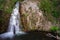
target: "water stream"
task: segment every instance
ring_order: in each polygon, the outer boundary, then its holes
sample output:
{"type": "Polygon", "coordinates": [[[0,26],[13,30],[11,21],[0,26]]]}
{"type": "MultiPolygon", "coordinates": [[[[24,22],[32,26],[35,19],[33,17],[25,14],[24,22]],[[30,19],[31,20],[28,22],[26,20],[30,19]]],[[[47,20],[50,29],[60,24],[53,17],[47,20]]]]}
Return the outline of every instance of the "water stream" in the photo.
{"type": "Polygon", "coordinates": [[[11,38],[15,35],[19,35],[24,34],[26,33],[22,31],[20,24],[20,20],[19,7],[19,3],[18,1],[13,9],[10,19],[10,20],[7,32],[2,34],[0,34],[0,38],[7,38],[7,37],[11,38]]]}

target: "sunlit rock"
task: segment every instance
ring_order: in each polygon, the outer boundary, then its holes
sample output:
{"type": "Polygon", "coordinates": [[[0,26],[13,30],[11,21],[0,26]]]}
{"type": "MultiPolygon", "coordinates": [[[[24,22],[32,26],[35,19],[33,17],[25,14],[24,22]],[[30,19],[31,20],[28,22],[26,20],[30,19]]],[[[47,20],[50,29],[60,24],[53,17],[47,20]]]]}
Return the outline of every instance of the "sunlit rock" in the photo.
{"type": "Polygon", "coordinates": [[[40,9],[39,11],[38,3],[40,2],[36,1],[34,1],[30,0],[32,1],[28,0],[30,1],[26,0],[21,3],[20,12],[22,24],[25,30],[36,30],[34,29],[41,30],[48,31],[52,25],[51,22],[46,19],[45,18],[43,15],[43,13],[40,9]]]}

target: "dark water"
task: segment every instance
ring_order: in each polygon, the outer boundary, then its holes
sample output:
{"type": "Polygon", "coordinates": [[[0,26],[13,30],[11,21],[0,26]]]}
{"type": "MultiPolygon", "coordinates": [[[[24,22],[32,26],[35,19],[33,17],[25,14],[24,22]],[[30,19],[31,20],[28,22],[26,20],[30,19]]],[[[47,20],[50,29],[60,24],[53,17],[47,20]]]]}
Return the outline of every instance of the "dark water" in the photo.
{"type": "Polygon", "coordinates": [[[58,40],[56,39],[55,38],[46,36],[47,32],[39,31],[28,31],[30,32],[26,32],[28,33],[23,35],[17,35],[19,36],[16,35],[12,38],[0,39],[1,40],[58,40]]]}

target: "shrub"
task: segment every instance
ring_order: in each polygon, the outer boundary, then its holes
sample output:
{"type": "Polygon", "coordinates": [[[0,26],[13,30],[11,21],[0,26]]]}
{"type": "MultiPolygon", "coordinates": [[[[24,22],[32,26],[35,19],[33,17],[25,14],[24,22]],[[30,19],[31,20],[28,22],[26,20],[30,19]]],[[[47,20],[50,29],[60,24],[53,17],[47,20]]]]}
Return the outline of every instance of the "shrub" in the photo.
{"type": "Polygon", "coordinates": [[[50,31],[55,31],[55,32],[59,30],[60,28],[56,26],[52,26],[50,29],[50,31]]]}
{"type": "Polygon", "coordinates": [[[58,1],[57,0],[40,0],[39,7],[42,10],[44,11],[45,14],[44,15],[48,16],[48,14],[51,14],[53,17],[55,17],[55,18],[59,18],[60,14],[58,10],[56,10],[58,5],[58,1]],[[47,14],[47,15],[46,15],[47,14]]]}

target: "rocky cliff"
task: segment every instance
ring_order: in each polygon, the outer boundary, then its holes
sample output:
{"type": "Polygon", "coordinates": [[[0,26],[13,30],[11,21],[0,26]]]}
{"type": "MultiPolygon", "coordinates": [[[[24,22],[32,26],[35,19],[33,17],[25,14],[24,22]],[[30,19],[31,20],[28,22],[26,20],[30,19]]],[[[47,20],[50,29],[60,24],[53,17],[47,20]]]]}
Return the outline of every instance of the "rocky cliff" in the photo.
{"type": "Polygon", "coordinates": [[[42,9],[39,9],[38,5],[39,1],[35,0],[31,1],[33,0],[26,0],[22,2],[21,3],[20,12],[22,25],[23,26],[25,30],[38,30],[49,31],[52,25],[52,23],[44,17],[43,13],[44,12],[40,10],[42,9]]]}

